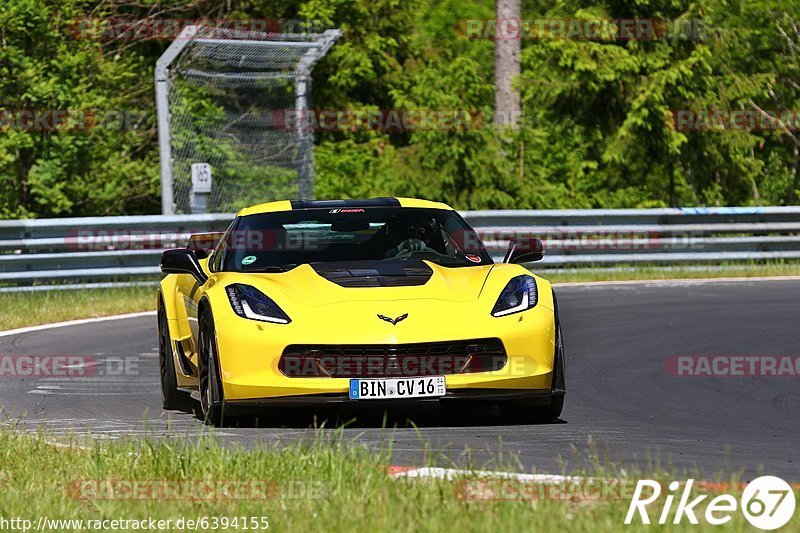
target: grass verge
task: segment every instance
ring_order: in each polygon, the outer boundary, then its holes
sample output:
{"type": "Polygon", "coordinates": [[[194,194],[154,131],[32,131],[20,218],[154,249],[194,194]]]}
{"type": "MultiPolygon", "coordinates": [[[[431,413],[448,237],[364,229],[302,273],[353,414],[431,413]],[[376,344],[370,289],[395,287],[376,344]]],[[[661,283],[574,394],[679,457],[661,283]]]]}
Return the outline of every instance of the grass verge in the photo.
{"type": "Polygon", "coordinates": [[[22,327],[77,319],[98,317],[135,312],[155,310],[157,287],[123,287],[115,289],[90,289],[0,293],[0,331],[22,327]]]}
{"type": "MultiPolygon", "coordinates": [[[[31,520],[35,527],[41,517],[64,520],[169,520],[207,518],[207,525],[219,521],[216,528],[201,527],[197,530],[262,531],[261,518],[266,517],[271,531],[554,531],[567,529],[575,532],[616,531],[623,529],[630,498],[610,497],[591,499],[522,497],[516,501],[475,501],[466,496],[464,480],[392,479],[387,470],[392,451],[369,449],[334,437],[284,448],[233,449],[220,447],[209,437],[183,441],[151,440],[87,444],[87,448],[56,447],[40,437],[5,429],[0,434],[0,517],[31,520]],[[256,517],[259,528],[240,526],[243,517],[251,527],[256,517]],[[236,529],[229,524],[236,516],[241,521],[236,529]],[[228,519],[229,528],[222,527],[222,518],[228,519]]],[[[686,519],[680,526],[632,526],[631,530],[705,531],[715,529],[707,525],[692,526],[686,519]]],[[[750,527],[739,512],[724,529],[728,531],[748,531],[750,527]]],[[[89,531],[85,524],[59,524],[55,529],[50,521],[52,531],[89,531]]],[[[656,521],[664,501],[649,513],[656,521]]],[[[598,474],[609,477],[608,470],[598,474]]]]}
{"type": "Polygon", "coordinates": [[[800,263],[794,262],[767,262],[769,263],[735,264],[728,264],[701,266],[665,267],[647,266],[621,266],[606,268],[599,268],[573,269],[549,272],[545,271],[539,272],[533,269],[538,274],[554,283],[612,281],[649,280],[678,279],[723,278],[773,277],[784,276],[800,276],[800,263]]]}

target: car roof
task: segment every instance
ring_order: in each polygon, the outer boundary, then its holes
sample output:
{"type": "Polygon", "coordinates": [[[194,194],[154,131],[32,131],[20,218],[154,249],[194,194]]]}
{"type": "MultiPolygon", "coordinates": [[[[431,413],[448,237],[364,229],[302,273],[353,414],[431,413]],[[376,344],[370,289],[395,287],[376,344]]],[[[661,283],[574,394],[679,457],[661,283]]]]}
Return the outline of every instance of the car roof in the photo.
{"type": "Polygon", "coordinates": [[[450,206],[443,203],[418,199],[398,197],[381,197],[368,199],[322,200],[287,200],[268,202],[241,209],[236,216],[243,216],[266,213],[287,211],[309,209],[344,208],[385,207],[416,208],[423,208],[453,210],[450,206]]]}

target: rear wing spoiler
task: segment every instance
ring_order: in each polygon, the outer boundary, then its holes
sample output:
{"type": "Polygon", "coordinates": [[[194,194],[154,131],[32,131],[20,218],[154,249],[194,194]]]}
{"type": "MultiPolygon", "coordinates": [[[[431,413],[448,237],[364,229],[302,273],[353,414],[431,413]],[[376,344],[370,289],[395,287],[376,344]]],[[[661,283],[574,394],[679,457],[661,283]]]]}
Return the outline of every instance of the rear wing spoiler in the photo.
{"type": "Polygon", "coordinates": [[[189,236],[186,248],[193,250],[198,258],[199,259],[205,259],[215,248],[226,232],[208,232],[206,233],[202,233],[192,234],[189,236]]]}

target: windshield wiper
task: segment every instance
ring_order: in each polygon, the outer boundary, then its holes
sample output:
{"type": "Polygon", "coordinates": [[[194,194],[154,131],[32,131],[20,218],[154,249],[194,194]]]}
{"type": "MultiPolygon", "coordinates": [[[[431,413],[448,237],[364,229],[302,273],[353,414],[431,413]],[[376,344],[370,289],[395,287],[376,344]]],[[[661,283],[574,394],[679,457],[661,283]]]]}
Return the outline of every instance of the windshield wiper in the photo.
{"type": "Polygon", "coordinates": [[[471,266],[476,264],[469,261],[465,258],[454,257],[448,256],[441,256],[438,258],[430,260],[432,262],[441,266],[471,266]]]}
{"type": "Polygon", "coordinates": [[[249,269],[243,272],[250,273],[272,273],[285,272],[295,267],[296,265],[273,265],[269,266],[265,266],[253,269],[249,269]]]}

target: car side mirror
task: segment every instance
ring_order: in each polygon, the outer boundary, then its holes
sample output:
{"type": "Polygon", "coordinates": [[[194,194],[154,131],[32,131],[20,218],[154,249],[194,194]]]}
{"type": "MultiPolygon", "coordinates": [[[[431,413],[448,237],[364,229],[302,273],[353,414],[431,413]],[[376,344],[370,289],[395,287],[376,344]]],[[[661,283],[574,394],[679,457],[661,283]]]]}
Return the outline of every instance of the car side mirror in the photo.
{"type": "Polygon", "coordinates": [[[534,262],[542,260],[544,256],[544,250],[542,241],[535,238],[520,240],[513,238],[510,241],[503,263],[521,263],[534,262]]]}
{"type": "Polygon", "coordinates": [[[160,266],[162,272],[168,274],[188,274],[193,276],[201,286],[208,282],[208,277],[202,269],[194,250],[185,248],[165,250],[162,254],[160,266]]]}
{"type": "Polygon", "coordinates": [[[209,257],[211,253],[216,247],[221,238],[224,236],[224,232],[209,232],[205,233],[199,233],[190,235],[186,244],[186,248],[193,250],[198,259],[201,260],[209,257]]]}

